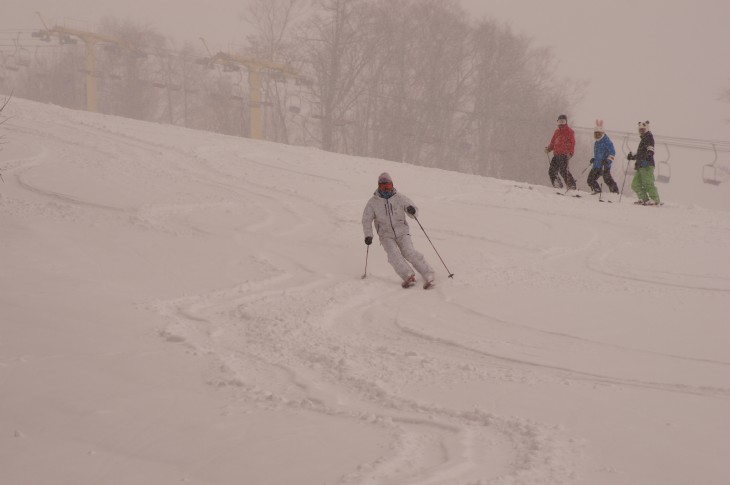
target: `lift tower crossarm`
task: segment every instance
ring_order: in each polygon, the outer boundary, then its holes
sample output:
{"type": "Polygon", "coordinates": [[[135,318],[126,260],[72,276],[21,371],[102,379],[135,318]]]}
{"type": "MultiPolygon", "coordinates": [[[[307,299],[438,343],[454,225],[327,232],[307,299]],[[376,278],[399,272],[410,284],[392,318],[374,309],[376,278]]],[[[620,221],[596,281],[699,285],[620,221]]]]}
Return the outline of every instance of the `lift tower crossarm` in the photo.
{"type": "Polygon", "coordinates": [[[262,88],[261,75],[262,71],[266,69],[280,72],[286,76],[294,79],[298,78],[298,74],[296,70],[288,65],[282,64],[267,60],[255,59],[249,58],[218,52],[207,61],[211,64],[216,64],[224,66],[243,66],[248,70],[249,76],[250,100],[250,136],[254,139],[263,139],[263,129],[261,103],[261,94],[262,88]]]}
{"type": "Polygon", "coordinates": [[[297,78],[298,74],[296,70],[290,66],[283,64],[267,60],[250,58],[233,55],[221,52],[219,52],[210,59],[210,62],[223,65],[230,64],[240,65],[245,67],[250,70],[259,70],[268,69],[280,72],[292,78],[297,78]]]}
{"type": "Polygon", "coordinates": [[[64,35],[77,37],[87,44],[95,44],[100,42],[104,42],[112,44],[121,45],[122,42],[111,37],[100,34],[73,29],[60,26],[55,26],[49,29],[48,28],[48,33],[60,37],[64,35]]]}
{"type": "Polygon", "coordinates": [[[87,111],[94,112],[98,112],[96,62],[95,47],[97,43],[106,43],[123,46],[132,50],[134,50],[126,43],[105,35],[58,26],[48,27],[40,13],[36,12],[42,23],[45,29],[45,38],[50,39],[51,36],[57,36],[60,42],[64,42],[73,37],[80,39],[84,42],[86,49],[86,71],[87,111]]]}

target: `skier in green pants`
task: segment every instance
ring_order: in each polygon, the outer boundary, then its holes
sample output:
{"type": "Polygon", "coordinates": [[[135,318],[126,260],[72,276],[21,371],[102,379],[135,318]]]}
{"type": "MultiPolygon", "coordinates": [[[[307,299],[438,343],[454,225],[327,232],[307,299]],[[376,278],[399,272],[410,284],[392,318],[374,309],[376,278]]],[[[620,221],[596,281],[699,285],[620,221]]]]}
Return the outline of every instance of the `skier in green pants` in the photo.
{"type": "Polygon", "coordinates": [[[638,122],[638,130],[641,139],[635,155],[631,152],[627,155],[628,160],[635,160],[635,173],[632,181],[631,188],[637,195],[638,199],[636,204],[649,205],[662,205],[654,179],[654,170],[655,166],[654,157],[654,140],[650,128],[649,121],[638,122]]]}

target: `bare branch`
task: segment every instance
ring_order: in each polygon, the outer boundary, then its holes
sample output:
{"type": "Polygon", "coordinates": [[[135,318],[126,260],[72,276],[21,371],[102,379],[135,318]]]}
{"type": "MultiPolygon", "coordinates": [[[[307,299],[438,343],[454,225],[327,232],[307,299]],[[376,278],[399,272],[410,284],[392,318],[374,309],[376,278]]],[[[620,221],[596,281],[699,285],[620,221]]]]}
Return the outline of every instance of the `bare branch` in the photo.
{"type": "MultiPolygon", "coordinates": [[[[13,94],[12,90],[11,93],[8,97],[6,97],[1,107],[0,108],[0,113],[2,113],[2,112],[9,103],[12,98],[13,94]]],[[[3,120],[0,124],[3,124],[1,123],[7,120],[3,120]]]]}
{"type": "MultiPolygon", "coordinates": [[[[0,115],[12,98],[13,93],[11,90],[11,94],[7,97],[5,99],[2,104],[0,108],[0,115]]],[[[4,117],[6,118],[0,120],[0,125],[4,124],[7,121],[13,117],[4,117]]],[[[3,138],[1,134],[0,137],[0,145],[7,143],[6,141],[3,141],[3,138]]]]}
{"type": "MultiPolygon", "coordinates": [[[[2,112],[8,104],[12,98],[13,93],[11,90],[11,94],[7,97],[5,99],[0,108],[0,113],[3,113],[2,112]]],[[[1,120],[0,121],[0,125],[1,125],[7,121],[11,117],[7,117],[1,120]]],[[[8,142],[3,141],[3,138],[0,134],[0,145],[7,143],[8,142]]],[[[2,174],[0,171],[0,179],[4,183],[6,182],[2,176],[2,174]]]]}

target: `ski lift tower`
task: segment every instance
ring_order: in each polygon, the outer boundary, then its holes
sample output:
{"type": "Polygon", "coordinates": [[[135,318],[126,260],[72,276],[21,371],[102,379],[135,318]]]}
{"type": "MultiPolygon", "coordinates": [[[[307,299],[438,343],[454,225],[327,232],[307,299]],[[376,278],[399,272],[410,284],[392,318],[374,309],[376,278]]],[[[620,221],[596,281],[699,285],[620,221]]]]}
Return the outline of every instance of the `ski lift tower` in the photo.
{"type": "Polygon", "coordinates": [[[58,26],[48,27],[39,12],[36,12],[42,23],[45,30],[34,32],[32,36],[48,42],[52,36],[56,36],[61,44],[75,44],[79,38],[85,44],[86,50],[86,79],[87,111],[93,112],[97,112],[98,108],[97,91],[97,80],[95,46],[99,43],[106,43],[116,45],[122,45],[123,43],[113,38],[99,34],[58,26]]]}
{"type": "Polygon", "coordinates": [[[254,139],[263,139],[262,107],[262,73],[267,70],[279,73],[289,78],[298,79],[298,72],[291,67],[286,65],[266,60],[247,58],[220,52],[203,61],[208,65],[217,64],[232,70],[240,66],[246,67],[249,75],[248,79],[250,91],[250,137],[254,139]]]}

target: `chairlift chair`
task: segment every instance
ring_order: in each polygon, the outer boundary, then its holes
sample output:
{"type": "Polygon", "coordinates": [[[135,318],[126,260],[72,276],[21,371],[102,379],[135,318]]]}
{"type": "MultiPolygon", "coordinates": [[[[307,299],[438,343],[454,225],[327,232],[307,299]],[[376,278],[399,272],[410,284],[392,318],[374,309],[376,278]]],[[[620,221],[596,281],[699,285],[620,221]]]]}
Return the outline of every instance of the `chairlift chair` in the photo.
{"type": "Polygon", "coordinates": [[[160,64],[159,69],[154,72],[155,79],[151,81],[151,85],[156,88],[163,89],[169,89],[168,82],[166,75],[164,61],[163,57],[159,57],[160,64]]]}
{"type": "Polygon", "coordinates": [[[66,45],[75,45],[78,43],[78,39],[74,38],[69,35],[65,34],[59,36],[59,44],[66,45]]]}
{"type": "Polygon", "coordinates": [[[708,184],[718,186],[721,182],[717,177],[717,169],[715,163],[717,162],[718,156],[716,145],[713,144],[714,157],[713,161],[709,164],[703,165],[702,170],[702,174],[703,182],[708,184]]]}
{"type": "Polygon", "coordinates": [[[672,157],[668,146],[666,143],[664,145],[667,151],[667,156],[666,160],[657,162],[656,165],[657,172],[656,173],[656,182],[667,183],[671,180],[671,167],[668,160],[672,157]]]}
{"type": "Polygon", "coordinates": [[[657,165],[657,170],[656,181],[663,183],[669,183],[671,176],[671,166],[665,161],[660,161],[657,165]]]}
{"type": "Polygon", "coordinates": [[[18,65],[17,66],[16,61],[12,56],[8,56],[5,60],[4,64],[4,68],[8,71],[18,72],[20,69],[18,65]],[[13,58],[12,62],[8,63],[8,59],[13,58]]]}
{"type": "Polygon", "coordinates": [[[713,165],[704,165],[702,173],[703,177],[703,182],[708,184],[718,186],[721,182],[717,177],[717,168],[713,165]]]}
{"type": "MultiPolygon", "coordinates": [[[[296,93],[289,98],[289,102],[288,111],[296,115],[300,114],[302,110],[302,106],[301,95],[296,93]]],[[[301,87],[298,91],[301,92],[301,87]]]]}
{"type": "Polygon", "coordinates": [[[272,80],[279,83],[286,83],[287,81],[286,75],[278,71],[271,71],[269,75],[272,80]]]}
{"type": "Polygon", "coordinates": [[[50,34],[45,30],[39,30],[31,33],[31,36],[45,42],[50,42],[50,34]]]}

